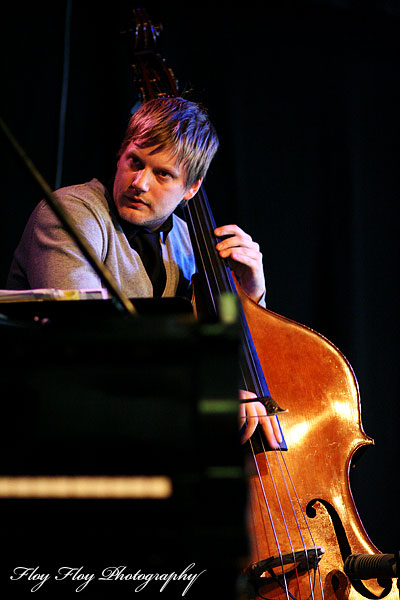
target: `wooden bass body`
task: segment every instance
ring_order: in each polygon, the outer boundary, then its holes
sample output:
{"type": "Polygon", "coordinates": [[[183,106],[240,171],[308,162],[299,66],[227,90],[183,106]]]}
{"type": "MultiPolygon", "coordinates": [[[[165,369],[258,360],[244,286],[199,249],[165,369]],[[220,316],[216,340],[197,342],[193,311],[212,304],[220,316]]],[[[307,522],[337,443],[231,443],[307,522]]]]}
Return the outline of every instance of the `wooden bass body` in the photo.
{"type": "Polygon", "coordinates": [[[373,444],[373,440],[364,433],[361,420],[359,391],[356,379],[349,363],[333,344],[313,330],[258,306],[243,293],[238,285],[238,293],[271,395],[286,412],[279,417],[288,451],[257,452],[255,458],[249,457],[248,472],[249,484],[248,527],[251,549],[250,563],[254,566],[246,572],[252,582],[245,597],[277,599],[292,598],[306,600],[313,598],[335,600],[386,597],[391,600],[399,597],[390,579],[383,582],[375,580],[350,580],[344,570],[345,559],[352,554],[374,554],[379,552],[368,537],[357,512],[350,489],[349,470],[352,457],[363,446],[373,444]],[[320,559],[312,559],[315,551],[320,559]]]}

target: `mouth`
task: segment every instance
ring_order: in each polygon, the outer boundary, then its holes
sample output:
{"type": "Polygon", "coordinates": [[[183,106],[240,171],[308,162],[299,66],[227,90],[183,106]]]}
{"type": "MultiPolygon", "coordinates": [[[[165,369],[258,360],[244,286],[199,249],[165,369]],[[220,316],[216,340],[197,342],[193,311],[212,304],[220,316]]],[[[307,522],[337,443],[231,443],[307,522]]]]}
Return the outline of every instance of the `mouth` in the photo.
{"type": "Polygon", "coordinates": [[[126,204],[131,207],[149,206],[148,205],[145,201],[140,198],[136,196],[125,195],[126,204]]]}

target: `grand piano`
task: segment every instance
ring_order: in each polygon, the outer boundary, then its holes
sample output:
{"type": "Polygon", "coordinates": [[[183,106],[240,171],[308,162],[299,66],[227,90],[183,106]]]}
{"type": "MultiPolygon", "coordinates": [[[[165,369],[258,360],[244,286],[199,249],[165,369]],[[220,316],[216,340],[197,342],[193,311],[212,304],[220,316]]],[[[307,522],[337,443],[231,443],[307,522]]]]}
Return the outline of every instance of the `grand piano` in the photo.
{"type": "MultiPolygon", "coordinates": [[[[237,427],[237,376],[238,336],[235,325],[218,322],[203,324],[194,319],[190,302],[178,299],[131,299],[137,313],[134,319],[120,314],[112,300],[98,300],[2,302],[0,308],[3,355],[1,363],[2,398],[0,492],[2,543],[5,554],[3,569],[11,595],[30,592],[42,572],[50,575],[37,591],[56,597],[69,597],[84,580],[84,573],[95,575],[82,590],[89,597],[130,597],[141,581],[124,578],[122,574],[176,574],[163,589],[163,597],[179,598],[190,581],[182,573],[203,573],[187,589],[188,598],[214,597],[219,592],[225,599],[236,598],[240,568],[245,564],[247,545],[244,522],[246,493],[237,427]],[[120,567],[108,581],[100,578],[109,567],[120,567]],[[62,579],[57,570],[65,567],[75,569],[62,579]],[[31,569],[19,577],[13,570],[20,566],[31,569]]],[[[141,592],[151,597],[158,594],[164,581],[149,581],[141,592]]]]}

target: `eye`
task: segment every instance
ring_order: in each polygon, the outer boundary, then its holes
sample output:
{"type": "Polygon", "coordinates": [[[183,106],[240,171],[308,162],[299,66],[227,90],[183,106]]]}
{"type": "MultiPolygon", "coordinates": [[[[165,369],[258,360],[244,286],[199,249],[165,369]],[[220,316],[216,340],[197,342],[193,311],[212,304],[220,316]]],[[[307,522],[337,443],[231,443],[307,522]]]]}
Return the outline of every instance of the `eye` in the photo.
{"type": "Polygon", "coordinates": [[[172,175],[168,171],[162,170],[158,170],[156,173],[159,178],[164,181],[169,181],[171,178],[172,180],[172,175]]]}
{"type": "Polygon", "coordinates": [[[142,162],[138,157],[134,155],[131,155],[127,157],[127,161],[130,168],[134,170],[139,170],[143,167],[143,163],[142,162]]]}

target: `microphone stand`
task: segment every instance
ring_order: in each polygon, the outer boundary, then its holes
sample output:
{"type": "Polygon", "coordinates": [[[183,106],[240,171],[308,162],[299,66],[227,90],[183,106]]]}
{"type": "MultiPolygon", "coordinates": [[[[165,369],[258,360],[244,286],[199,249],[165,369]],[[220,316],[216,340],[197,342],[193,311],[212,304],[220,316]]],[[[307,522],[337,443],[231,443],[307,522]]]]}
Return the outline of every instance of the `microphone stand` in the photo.
{"type": "Polygon", "coordinates": [[[399,581],[400,565],[400,551],[397,551],[393,554],[352,554],[347,557],[344,563],[344,571],[350,579],[368,580],[369,579],[397,579],[397,586],[400,598],[400,585],[399,581]]]}

